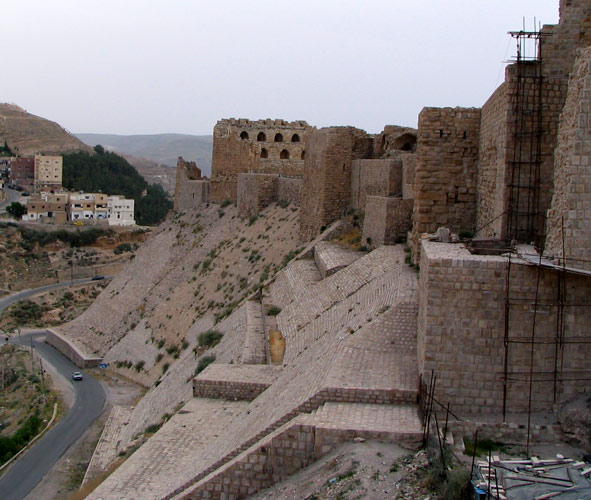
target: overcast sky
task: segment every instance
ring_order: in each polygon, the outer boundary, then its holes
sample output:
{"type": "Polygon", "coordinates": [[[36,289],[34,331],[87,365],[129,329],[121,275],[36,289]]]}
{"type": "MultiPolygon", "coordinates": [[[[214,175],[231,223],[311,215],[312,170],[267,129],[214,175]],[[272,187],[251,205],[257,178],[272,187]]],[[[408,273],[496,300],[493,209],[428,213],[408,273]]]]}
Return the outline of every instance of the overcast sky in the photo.
{"type": "Polygon", "coordinates": [[[316,126],[352,125],[376,134],[387,124],[416,126],[418,113],[425,106],[481,106],[503,78],[503,61],[515,55],[515,47],[506,31],[521,29],[524,16],[532,29],[534,16],[545,25],[558,23],[558,0],[240,0],[2,0],[0,101],[18,104],[29,112],[55,121],[72,132],[135,134],[165,133],[211,134],[217,119],[229,117],[303,119],[316,126]]]}

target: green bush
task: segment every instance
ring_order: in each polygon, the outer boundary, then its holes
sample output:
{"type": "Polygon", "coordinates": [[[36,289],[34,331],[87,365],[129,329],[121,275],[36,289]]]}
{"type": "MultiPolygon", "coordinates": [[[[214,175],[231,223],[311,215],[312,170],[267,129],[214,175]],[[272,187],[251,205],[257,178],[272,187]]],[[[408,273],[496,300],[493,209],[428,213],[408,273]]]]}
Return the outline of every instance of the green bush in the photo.
{"type": "Polygon", "coordinates": [[[203,371],[205,368],[215,361],[216,357],[214,355],[210,356],[206,356],[200,359],[197,366],[195,374],[196,375],[203,371]]]}
{"type": "Polygon", "coordinates": [[[113,251],[114,253],[118,255],[124,252],[131,252],[134,250],[133,246],[129,243],[120,243],[113,251]]]}
{"type": "Polygon", "coordinates": [[[277,306],[271,306],[267,311],[267,315],[271,316],[275,316],[277,315],[281,312],[281,308],[277,306]]]}
{"type": "Polygon", "coordinates": [[[208,330],[200,334],[198,338],[199,344],[200,346],[204,346],[213,347],[219,343],[223,337],[223,333],[216,330],[208,330]]]}
{"type": "Polygon", "coordinates": [[[232,201],[230,199],[226,199],[222,201],[220,205],[222,209],[232,204],[232,201]]]}
{"type": "Polygon", "coordinates": [[[41,429],[42,421],[40,417],[35,414],[27,418],[22,426],[10,437],[0,436],[0,464],[4,463],[26,446],[31,439],[36,436],[41,429]]]}

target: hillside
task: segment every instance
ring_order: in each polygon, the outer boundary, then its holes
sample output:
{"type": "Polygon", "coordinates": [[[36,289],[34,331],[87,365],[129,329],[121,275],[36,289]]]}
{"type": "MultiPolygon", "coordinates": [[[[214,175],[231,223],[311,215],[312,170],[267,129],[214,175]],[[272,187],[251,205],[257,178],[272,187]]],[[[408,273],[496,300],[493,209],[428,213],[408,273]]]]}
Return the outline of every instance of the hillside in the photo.
{"type": "Polygon", "coordinates": [[[94,146],[99,143],[107,149],[123,154],[150,159],[159,164],[171,167],[176,167],[177,160],[180,155],[187,161],[196,161],[203,174],[209,176],[211,171],[211,159],[213,144],[213,137],[170,133],[166,134],[139,135],[94,134],[82,133],[74,134],[87,145],[94,146]]]}
{"type": "Polygon", "coordinates": [[[0,142],[6,142],[12,152],[25,156],[29,156],[39,153],[56,153],[76,151],[91,151],[89,147],[56,123],[29,113],[13,104],[0,103],[0,142]]]}

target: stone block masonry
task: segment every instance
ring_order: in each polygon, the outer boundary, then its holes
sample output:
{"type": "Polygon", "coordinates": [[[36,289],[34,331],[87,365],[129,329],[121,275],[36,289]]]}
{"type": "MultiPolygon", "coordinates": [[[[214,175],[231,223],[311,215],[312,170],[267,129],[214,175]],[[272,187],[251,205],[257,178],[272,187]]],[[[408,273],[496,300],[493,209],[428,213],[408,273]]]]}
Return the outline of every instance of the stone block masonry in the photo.
{"type": "Polygon", "coordinates": [[[237,175],[243,173],[256,173],[273,174],[301,178],[303,171],[307,136],[314,128],[309,126],[305,121],[266,120],[252,121],[245,119],[229,119],[219,121],[214,128],[214,138],[212,160],[212,180],[210,194],[211,201],[219,203],[225,199],[237,202],[237,175]]]}
{"type": "Polygon", "coordinates": [[[552,205],[547,218],[548,233],[546,247],[546,254],[577,260],[567,260],[566,265],[591,270],[591,189],[591,118],[591,48],[581,49],[570,79],[568,95],[561,117],[557,149],[555,157],[554,180],[554,192],[552,205]]]}
{"type": "Polygon", "coordinates": [[[243,216],[251,216],[256,215],[263,209],[275,201],[277,201],[278,189],[278,175],[274,174],[238,174],[237,193],[239,213],[243,216]]]}
{"type": "Polygon", "coordinates": [[[413,199],[408,200],[398,197],[398,198],[375,196],[366,196],[365,214],[362,240],[364,244],[371,248],[375,248],[381,245],[388,244],[393,244],[405,240],[408,232],[412,226],[412,221],[413,199]]]}
{"type": "Polygon", "coordinates": [[[278,192],[277,197],[278,201],[285,201],[297,207],[299,207],[301,203],[301,199],[302,179],[279,177],[278,182],[278,192]]]}
{"type": "Polygon", "coordinates": [[[322,228],[337,219],[342,217],[351,203],[351,180],[352,162],[356,159],[368,158],[372,155],[373,139],[363,131],[352,127],[331,127],[315,131],[310,134],[306,148],[308,152],[305,162],[301,212],[301,238],[307,241],[320,233],[322,228]]]}
{"type": "Polygon", "coordinates": [[[445,226],[455,232],[474,229],[476,214],[476,198],[477,168],[481,110],[474,108],[424,108],[419,116],[419,132],[417,152],[417,162],[414,179],[414,195],[412,241],[413,255],[417,256],[420,249],[418,243],[421,234],[435,232],[439,226],[445,226]]]}
{"type": "Polygon", "coordinates": [[[393,196],[400,195],[402,191],[402,159],[398,157],[399,158],[354,160],[352,163],[351,186],[351,205],[353,209],[361,210],[365,209],[366,197],[370,195],[379,196],[393,196]]]}
{"type": "MultiPolygon", "coordinates": [[[[423,241],[420,266],[418,335],[417,342],[419,370],[423,377],[429,377],[432,369],[437,377],[436,397],[460,413],[499,415],[503,407],[505,316],[508,257],[472,255],[464,246],[423,241]]],[[[556,379],[556,403],[561,403],[589,389],[580,379],[589,376],[588,360],[591,353],[591,345],[587,343],[587,326],[591,321],[591,307],[579,307],[586,302],[591,278],[567,273],[564,314],[565,330],[562,345],[555,344],[558,308],[556,304],[560,276],[553,270],[539,268],[513,256],[509,278],[509,294],[506,404],[508,413],[526,412],[528,406],[530,358],[533,349],[533,373],[532,410],[547,411],[554,406],[554,370],[556,358],[563,363],[556,379]],[[539,271],[538,308],[533,307],[539,271]],[[535,344],[531,344],[532,329],[535,333],[535,344]]]]}

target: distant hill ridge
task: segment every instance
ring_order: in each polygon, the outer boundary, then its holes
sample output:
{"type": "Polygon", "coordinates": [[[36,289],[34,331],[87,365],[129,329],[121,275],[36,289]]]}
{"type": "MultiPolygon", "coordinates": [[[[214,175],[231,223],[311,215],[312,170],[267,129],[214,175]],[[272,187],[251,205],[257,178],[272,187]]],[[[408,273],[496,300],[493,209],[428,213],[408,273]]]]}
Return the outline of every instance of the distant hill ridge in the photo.
{"type": "Polygon", "coordinates": [[[0,103],[0,141],[7,144],[12,152],[24,156],[31,156],[38,153],[47,153],[51,154],[78,151],[91,151],[89,147],[58,124],[27,112],[15,104],[0,103]]]}
{"type": "Polygon", "coordinates": [[[75,133],[77,137],[89,146],[100,144],[107,149],[122,154],[150,159],[159,164],[175,167],[179,156],[188,161],[196,161],[203,174],[209,176],[211,171],[211,159],[213,144],[213,136],[209,135],[198,136],[194,135],[172,133],[141,135],[128,135],[81,133],[75,133]]]}

